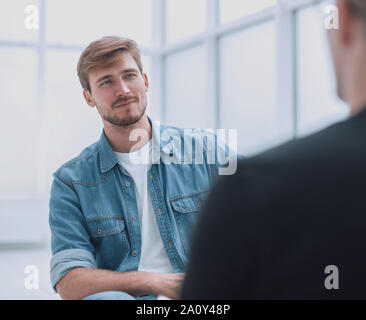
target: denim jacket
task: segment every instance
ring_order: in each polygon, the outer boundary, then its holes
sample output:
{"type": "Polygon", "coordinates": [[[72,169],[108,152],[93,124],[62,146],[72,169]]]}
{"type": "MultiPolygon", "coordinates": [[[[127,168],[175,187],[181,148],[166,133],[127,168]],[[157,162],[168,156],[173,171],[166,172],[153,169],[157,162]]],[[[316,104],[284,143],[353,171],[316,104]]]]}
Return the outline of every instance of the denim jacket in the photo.
{"type": "MultiPolygon", "coordinates": [[[[51,246],[53,255],[51,261],[51,282],[55,291],[57,282],[72,269],[78,267],[105,269],[122,272],[138,270],[141,251],[141,231],[133,180],[118,162],[114,151],[110,145],[103,130],[99,141],[84,149],[80,155],[61,166],[53,175],[53,181],[51,189],[49,221],[51,232],[51,246]]],[[[210,186],[226,156],[230,151],[226,145],[218,142],[216,135],[199,130],[185,130],[173,127],[161,126],[149,119],[152,126],[152,146],[153,156],[151,168],[148,172],[148,188],[161,237],[169,259],[175,273],[184,272],[187,260],[191,232],[194,226],[198,212],[206,197],[210,186]],[[214,137],[215,144],[210,143],[208,137],[214,137]],[[212,145],[216,151],[210,153],[212,145]]]]}

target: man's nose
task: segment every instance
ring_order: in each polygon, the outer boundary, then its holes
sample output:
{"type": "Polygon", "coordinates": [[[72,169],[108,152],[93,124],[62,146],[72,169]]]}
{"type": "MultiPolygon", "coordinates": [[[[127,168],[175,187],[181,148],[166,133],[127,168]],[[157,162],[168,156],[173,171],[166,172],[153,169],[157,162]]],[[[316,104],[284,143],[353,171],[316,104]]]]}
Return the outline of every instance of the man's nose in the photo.
{"type": "Polygon", "coordinates": [[[116,96],[122,96],[127,94],[131,92],[130,91],[127,85],[123,80],[124,79],[119,79],[121,80],[117,81],[116,88],[116,96]]]}

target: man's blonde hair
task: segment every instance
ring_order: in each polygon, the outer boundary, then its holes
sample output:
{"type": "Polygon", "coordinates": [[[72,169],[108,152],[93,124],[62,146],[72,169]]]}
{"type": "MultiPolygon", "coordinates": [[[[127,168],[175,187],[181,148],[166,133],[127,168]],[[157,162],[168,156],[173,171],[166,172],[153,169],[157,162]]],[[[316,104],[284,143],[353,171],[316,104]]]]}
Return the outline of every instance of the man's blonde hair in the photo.
{"type": "Polygon", "coordinates": [[[130,39],[113,36],[106,36],[89,44],[86,49],[82,52],[77,65],[77,72],[82,88],[86,90],[91,91],[88,74],[95,69],[109,67],[114,64],[116,56],[123,52],[129,52],[136,62],[139,69],[142,75],[143,67],[141,60],[141,55],[136,42],[130,39]]]}

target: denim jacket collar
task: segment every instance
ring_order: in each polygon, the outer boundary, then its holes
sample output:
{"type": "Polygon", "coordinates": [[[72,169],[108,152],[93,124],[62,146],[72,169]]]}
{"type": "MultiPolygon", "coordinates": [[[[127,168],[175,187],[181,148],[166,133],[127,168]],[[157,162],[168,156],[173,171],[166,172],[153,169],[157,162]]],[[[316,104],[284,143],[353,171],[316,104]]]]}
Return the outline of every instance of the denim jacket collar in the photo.
{"type": "MultiPolygon", "coordinates": [[[[102,173],[105,173],[110,170],[118,163],[116,155],[107,138],[103,129],[100,139],[98,143],[99,152],[100,160],[100,164],[102,173]]],[[[160,142],[162,137],[165,141],[169,140],[169,136],[167,132],[161,127],[159,121],[153,121],[148,117],[150,123],[152,128],[152,155],[153,163],[158,163],[160,158],[160,153],[168,154],[166,150],[162,148],[160,142]]],[[[176,146],[173,145],[172,147],[176,152],[176,146]]]]}

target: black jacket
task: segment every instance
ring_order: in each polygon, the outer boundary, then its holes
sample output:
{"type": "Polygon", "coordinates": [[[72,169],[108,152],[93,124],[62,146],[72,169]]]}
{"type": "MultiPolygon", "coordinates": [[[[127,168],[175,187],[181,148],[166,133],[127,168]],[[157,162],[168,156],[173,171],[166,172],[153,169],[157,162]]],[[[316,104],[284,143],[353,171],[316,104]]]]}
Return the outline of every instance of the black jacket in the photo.
{"type": "Polygon", "coordinates": [[[213,188],[200,216],[192,241],[190,259],[182,293],[182,299],[349,299],[366,298],[366,109],[346,121],[341,122],[313,135],[290,142],[251,158],[239,162],[236,175],[221,177],[213,188]],[[338,289],[326,289],[337,286],[336,268],[327,271],[326,266],[336,266],[338,270],[338,289]]]}

